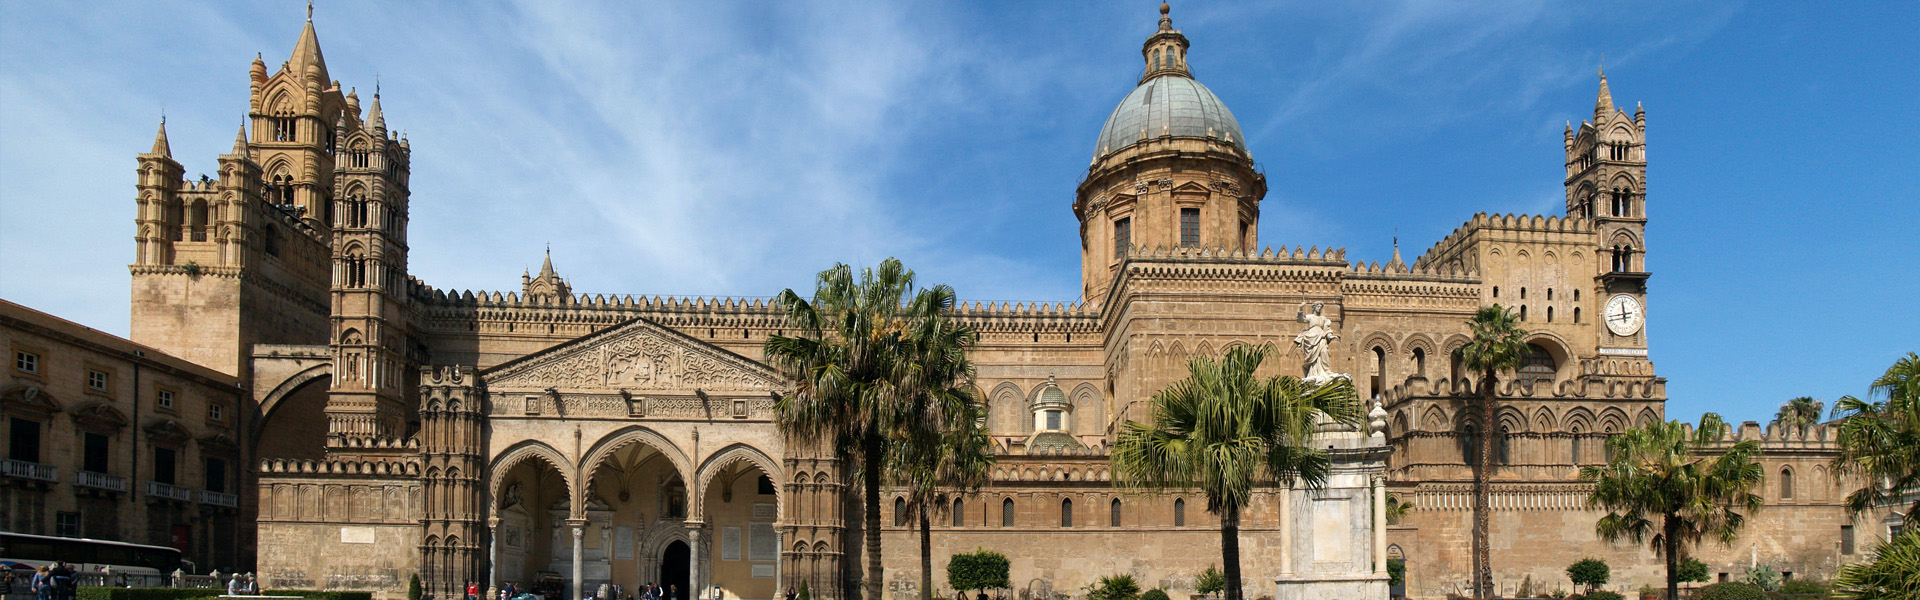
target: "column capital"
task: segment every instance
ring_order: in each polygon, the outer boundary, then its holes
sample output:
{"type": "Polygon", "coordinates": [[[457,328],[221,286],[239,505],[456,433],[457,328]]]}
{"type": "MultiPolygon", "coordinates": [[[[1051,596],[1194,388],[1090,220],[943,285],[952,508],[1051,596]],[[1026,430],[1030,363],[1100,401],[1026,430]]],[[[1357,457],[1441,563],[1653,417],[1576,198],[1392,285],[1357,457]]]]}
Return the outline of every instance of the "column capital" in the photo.
{"type": "Polygon", "coordinates": [[[570,518],[565,521],[569,526],[573,528],[577,534],[587,525],[589,524],[589,520],[584,518],[570,518]]]}

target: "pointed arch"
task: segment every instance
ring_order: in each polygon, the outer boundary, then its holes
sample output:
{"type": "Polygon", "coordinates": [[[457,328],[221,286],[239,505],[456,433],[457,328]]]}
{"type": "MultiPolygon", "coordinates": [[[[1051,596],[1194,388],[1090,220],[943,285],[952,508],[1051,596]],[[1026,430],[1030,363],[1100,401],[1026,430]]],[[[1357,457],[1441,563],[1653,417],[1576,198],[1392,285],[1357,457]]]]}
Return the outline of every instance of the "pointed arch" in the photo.
{"type": "MultiPolygon", "coordinates": [[[[778,462],[759,449],[744,443],[734,443],[711,455],[702,463],[697,472],[697,485],[691,488],[697,497],[704,495],[714,479],[724,469],[737,462],[746,462],[761,470],[774,484],[776,507],[780,504],[783,498],[784,483],[786,479],[778,462]]],[[[689,518],[698,520],[704,517],[703,502],[690,502],[691,509],[689,518]]]]}
{"type": "Polygon", "coordinates": [[[1559,431],[1558,423],[1549,407],[1542,406],[1534,414],[1532,421],[1533,431],[1545,433],[1559,431]]]}
{"type": "MultiPolygon", "coordinates": [[[[696,472],[690,459],[680,448],[664,436],[643,425],[632,425],[601,436],[576,466],[582,481],[575,489],[576,507],[585,505],[584,493],[593,488],[594,479],[599,469],[614,453],[631,444],[641,442],[667,458],[682,481],[691,486],[696,472]]],[[[689,506],[698,504],[689,500],[689,506]]],[[[695,493],[689,488],[690,494],[695,493]]]]}
{"type": "Polygon", "coordinates": [[[1602,411],[1598,421],[1600,432],[1611,434],[1624,432],[1629,426],[1629,421],[1625,412],[1617,407],[1608,407],[1602,411]]]}
{"type": "Polygon", "coordinates": [[[1451,429],[1448,424],[1450,421],[1445,412],[1438,406],[1429,406],[1422,417],[1421,424],[1422,429],[1429,431],[1447,431],[1451,429]]]}
{"type": "Polygon", "coordinates": [[[1496,416],[1496,421],[1500,429],[1510,432],[1516,433],[1528,431],[1528,425],[1526,417],[1516,408],[1508,406],[1502,408],[1496,416]]]}
{"type": "Polygon", "coordinates": [[[1644,427],[1662,421],[1652,408],[1643,408],[1636,419],[1635,424],[1636,427],[1644,427]]]}
{"type": "Polygon", "coordinates": [[[1592,411],[1584,406],[1576,406],[1565,411],[1563,418],[1563,425],[1565,430],[1571,433],[1581,434],[1593,432],[1596,419],[1592,411]]]}
{"type": "MultiPolygon", "coordinates": [[[[578,482],[572,463],[566,459],[562,453],[541,441],[535,440],[524,440],[509,447],[497,455],[489,464],[488,471],[490,475],[487,489],[490,500],[499,498],[508,473],[521,463],[532,460],[543,461],[561,476],[570,503],[574,502],[579,496],[577,492],[578,482]]],[[[570,512],[576,512],[577,505],[570,504],[570,512]]]]}

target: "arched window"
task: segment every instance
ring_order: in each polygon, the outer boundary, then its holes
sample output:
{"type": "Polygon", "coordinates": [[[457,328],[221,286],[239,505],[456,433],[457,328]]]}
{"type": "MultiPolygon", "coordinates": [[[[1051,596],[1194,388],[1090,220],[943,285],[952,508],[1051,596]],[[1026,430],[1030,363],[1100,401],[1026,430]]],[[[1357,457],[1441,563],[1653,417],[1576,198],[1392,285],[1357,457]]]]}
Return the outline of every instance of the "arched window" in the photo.
{"type": "Polygon", "coordinates": [[[1173,508],[1174,526],[1178,527],[1185,526],[1186,522],[1185,515],[1185,506],[1184,499],[1176,499],[1173,508]]]}
{"type": "Polygon", "coordinates": [[[1371,349],[1374,356],[1373,365],[1373,374],[1371,380],[1371,387],[1372,393],[1378,395],[1384,387],[1386,371],[1385,367],[1386,353],[1383,347],[1376,346],[1371,349]]]}
{"type": "Polygon", "coordinates": [[[1501,465],[1511,465],[1510,429],[1504,426],[1500,428],[1499,433],[1495,440],[1495,463],[1501,465]]]}
{"type": "Polygon", "coordinates": [[[1492,290],[1492,298],[1499,298],[1499,286],[1494,286],[1492,290]]]}
{"type": "Polygon", "coordinates": [[[1580,307],[1575,307],[1573,315],[1573,323],[1581,323],[1581,312],[1582,312],[1580,307]]]}
{"type": "Polygon", "coordinates": [[[1126,255],[1131,242],[1131,222],[1130,217],[1118,219],[1114,222],[1114,258],[1122,258],[1126,255]]]}
{"type": "Polygon", "coordinates": [[[1110,527],[1118,527],[1122,526],[1122,504],[1120,499],[1116,498],[1110,502],[1110,527]]]}
{"type": "Polygon", "coordinates": [[[1460,449],[1463,464],[1474,465],[1478,463],[1478,445],[1477,426],[1472,423],[1467,423],[1461,428],[1460,449]]]}
{"type": "Polygon", "coordinates": [[[1063,499],[1061,505],[1060,522],[1060,526],[1064,528],[1069,528],[1073,527],[1073,505],[1071,499],[1063,499]]]}
{"type": "Polygon", "coordinates": [[[1004,499],[1002,505],[1002,527],[1010,527],[1014,526],[1015,520],[1015,505],[1014,500],[1009,497],[1004,499]]]}
{"type": "Polygon", "coordinates": [[[1423,348],[1415,348],[1412,352],[1414,367],[1414,374],[1420,376],[1425,376],[1425,353],[1423,348]]]}
{"type": "Polygon", "coordinates": [[[1580,290],[1576,289],[1573,293],[1573,300],[1577,302],[1580,300],[1580,290]]]}
{"type": "Polygon", "coordinates": [[[1527,288],[1523,287],[1520,290],[1520,299],[1525,300],[1527,297],[1527,288]]]}
{"type": "Polygon", "coordinates": [[[178,199],[167,201],[165,219],[167,228],[171,228],[173,241],[185,241],[187,229],[186,224],[184,206],[178,199]]]}
{"type": "Polygon", "coordinates": [[[1519,318],[1522,321],[1526,321],[1528,314],[1528,310],[1527,306],[1523,305],[1520,307],[1519,318]]]}
{"type": "Polygon", "coordinates": [[[1553,380],[1558,367],[1552,354],[1538,344],[1528,344],[1528,354],[1523,357],[1521,366],[1518,371],[1519,379],[1549,382],[1553,380]]]}
{"type": "Polygon", "coordinates": [[[964,519],[965,515],[964,505],[964,501],[960,499],[955,499],[951,506],[952,527],[963,527],[965,523],[964,519]]]}
{"type": "Polygon", "coordinates": [[[1545,310],[1547,310],[1546,319],[1549,323],[1553,322],[1554,316],[1554,308],[1550,306],[1545,310]]]}
{"type": "Polygon", "coordinates": [[[1460,349],[1455,349],[1450,355],[1450,378],[1457,380],[1463,377],[1463,369],[1464,363],[1462,353],[1460,349]]]}
{"type": "Polygon", "coordinates": [[[908,518],[907,504],[904,498],[896,498],[894,505],[894,526],[899,527],[903,527],[907,525],[909,519],[908,518]]]}
{"type": "Polygon", "coordinates": [[[189,215],[190,241],[200,242],[207,241],[208,219],[209,212],[206,201],[202,199],[195,199],[192,204],[189,215]]]}
{"type": "Polygon", "coordinates": [[[1782,468],[1779,476],[1780,493],[1779,495],[1781,499],[1792,499],[1794,496],[1794,489],[1793,474],[1791,470],[1787,468],[1782,468]]]}
{"type": "Polygon", "coordinates": [[[1577,466],[1582,464],[1582,441],[1579,428],[1576,426],[1572,431],[1573,435],[1570,442],[1570,446],[1571,464],[1577,466]]]}

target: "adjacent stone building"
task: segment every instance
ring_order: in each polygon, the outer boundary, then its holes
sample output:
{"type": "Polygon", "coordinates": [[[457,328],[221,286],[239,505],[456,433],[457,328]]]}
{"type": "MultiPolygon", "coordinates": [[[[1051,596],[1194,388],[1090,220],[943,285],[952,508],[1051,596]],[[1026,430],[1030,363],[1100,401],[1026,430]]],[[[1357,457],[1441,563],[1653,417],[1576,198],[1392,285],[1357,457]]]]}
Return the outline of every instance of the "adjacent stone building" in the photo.
{"type": "MultiPolygon", "coordinates": [[[[438,290],[407,271],[410,143],[388,129],[376,93],[369,104],[329,77],[311,19],[286,62],[272,72],[257,58],[250,69],[249,118],[213,178],[186,182],[162,131],[139,163],[132,337],[238,379],[247,389],[258,468],[258,569],[267,586],[400,591],[414,572],[441,598],[469,579],[527,584],[667,583],[733,598],[767,598],[803,580],[824,598],[856,596],[862,573],[857,486],[831,453],[783,438],[773,423],[773,401],[791,382],[759,361],[764,342],[789,328],[763,300],[576,294],[548,259],[513,291],[438,290]]],[[[1293,343],[1307,321],[1327,323],[1329,365],[1376,402],[1372,427],[1324,433],[1340,464],[1325,490],[1262,490],[1244,518],[1242,546],[1252,595],[1384,597],[1386,556],[1407,558],[1410,595],[1436,598],[1466,582],[1470,471],[1461,448],[1482,435],[1498,435],[1493,563],[1501,587],[1564,587],[1562,569],[1583,554],[1607,555],[1623,583],[1652,581],[1658,564],[1646,550],[1596,542],[1577,467],[1602,460],[1605,436],[1665,417],[1666,385],[1648,358],[1647,114],[1615,107],[1603,74],[1592,116],[1566,132],[1563,215],[1477,215],[1412,261],[1356,262],[1341,248],[1259,246],[1260,210],[1269,188],[1230,110],[1187,69],[1190,44],[1163,9],[1142,49],[1143,74],[1100,130],[1072,207],[1081,225],[1083,294],[1076,302],[964,303],[954,313],[982,333],[973,358],[1000,460],[988,487],[945,499],[933,535],[936,566],[953,552],[992,548],[1010,555],[1020,598],[1072,595],[1101,575],[1127,572],[1177,593],[1191,590],[1191,576],[1218,561],[1218,524],[1199,495],[1127,493],[1113,487],[1107,456],[1119,424],[1146,418],[1148,397],[1185,374],[1187,360],[1247,344],[1272,348],[1268,373],[1301,373],[1307,366],[1293,343]],[[1505,401],[1496,423],[1479,423],[1466,408],[1476,393],[1457,356],[1472,312],[1495,302],[1513,308],[1531,332],[1526,363],[1499,383],[1505,401]],[[1388,491],[1414,503],[1411,515],[1390,529],[1381,517],[1388,491]]],[[[1765,440],[1771,503],[1739,547],[1702,553],[1724,572],[1746,555],[1798,573],[1824,574],[1856,551],[1824,462],[1832,450],[1826,429],[1762,431],[1752,424],[1732,434],[1765,440]]],[[[888,493],[882,511],[888,597],[917,597],[918,553],[904,501],[888,493]]]]}
{"type": "Polygon", "coordinates": [[[251,452],[242,433],[252,426],[244,410],[250,404],[235,378],[145,346],[0,299],[0,344],[8,353],[5,382],[0,388],[0,419],[5,421],[7,455],[0,462],[0,529],[13,532],[122,541],[176,548],[201,571],[251,565],[253,522],[251,452]]]}

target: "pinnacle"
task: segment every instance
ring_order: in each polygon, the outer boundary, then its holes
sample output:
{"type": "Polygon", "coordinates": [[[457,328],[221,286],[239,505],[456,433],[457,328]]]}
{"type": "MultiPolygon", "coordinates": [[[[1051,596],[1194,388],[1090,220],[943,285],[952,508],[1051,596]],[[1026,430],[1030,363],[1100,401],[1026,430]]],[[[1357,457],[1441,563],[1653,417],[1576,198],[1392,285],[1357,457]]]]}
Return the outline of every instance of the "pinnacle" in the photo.
{"type": "Polygon", "coordinates": [[[1599,88],[1595,110],[1597,123],[1599,119],[1614,112],[1614,105],[1606,77],[1603,70],[1599,73],[1599,88]]]}
{"type": "Polygon", "coordinates": [[[289,58],[289,67],[296,76],[307,76],[309,70],[317,70],[319,80],[323,82],[331,81],[327,74],[323,56],[312,21],[307,20],[289,58]]]}
{"type": "Polygon", "coordinates": [[[237,155],[246,155],[248,148],[246,137],[246,127],[243,123],[238,129],[232,154],[237,155]]]}
{"type": "Polygon", "coordinates": [[[164,115],[161,119],[157,134],[152,148],[150,154],[171,158],[170,147],[168,140],[165,124],[164,115]]]}

